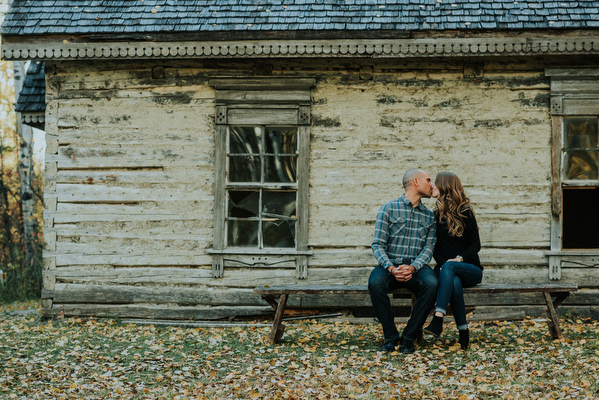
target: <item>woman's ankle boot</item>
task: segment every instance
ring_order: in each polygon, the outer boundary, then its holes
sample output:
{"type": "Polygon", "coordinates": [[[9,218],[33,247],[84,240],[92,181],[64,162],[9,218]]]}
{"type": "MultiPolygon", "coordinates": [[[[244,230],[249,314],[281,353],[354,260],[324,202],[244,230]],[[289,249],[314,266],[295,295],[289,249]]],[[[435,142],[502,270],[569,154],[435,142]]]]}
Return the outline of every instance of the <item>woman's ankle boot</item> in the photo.
{"type": "Polygon", "coordinates": [[[470,339],[469,338],[469,332],[468,328],[463,330],[459,330],[459,337],[458,342],[460,345],[462,350],[467,350],[469,346],[470,339]]]}
{"type": "Polygon", "coordinates": [[[435,316],[433,316],[433,318],[430,324],[425,328],[423,330],[425,333],[430,334],[438,338],[441,334],[443,329],[443,317],[435,316]]]}

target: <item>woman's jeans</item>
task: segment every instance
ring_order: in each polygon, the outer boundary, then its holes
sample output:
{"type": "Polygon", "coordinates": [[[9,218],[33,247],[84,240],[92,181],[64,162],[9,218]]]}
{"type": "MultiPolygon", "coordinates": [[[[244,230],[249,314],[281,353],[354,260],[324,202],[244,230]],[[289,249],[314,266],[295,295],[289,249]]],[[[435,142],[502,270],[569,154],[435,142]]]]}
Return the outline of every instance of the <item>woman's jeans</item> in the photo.
{"type": "Polygon", "coordinates": [[[411,291],[417,293],[418,297],[414,305],[411,316],[402,334],[403,339],[414,342],[419,336],[420,331],[428,315],[434,306],[438,285],[438,279],[436,273],[429,266],[425,265],[420,270],[413,274],[411,279],[407,282],[398,282],[395,278],[388,274],[384,268],[380,266],[375,267],[370,275],[368,285],[371,299],[375,314],[382,326],[385,340],[387,342],[397,343],[400,339],[398,331],[394,321],[394,317],[388,293],[392,290],[399,288],[406,288],[411,291]]]}
{"type": "Polygon", "coordinates": [[[467,287],[471,287],[481,282],[482,278],[482,270],[475,265],[462,262],[448,261],[441,268],[438,272],[439,280],[439,285],[435,312],[440,312],[446,315],[449,302],[451,305],[453,314],[458,330],[463,330],[468,328],[466,317],[465,303],[463,293],[463,288],[467,287]]]}

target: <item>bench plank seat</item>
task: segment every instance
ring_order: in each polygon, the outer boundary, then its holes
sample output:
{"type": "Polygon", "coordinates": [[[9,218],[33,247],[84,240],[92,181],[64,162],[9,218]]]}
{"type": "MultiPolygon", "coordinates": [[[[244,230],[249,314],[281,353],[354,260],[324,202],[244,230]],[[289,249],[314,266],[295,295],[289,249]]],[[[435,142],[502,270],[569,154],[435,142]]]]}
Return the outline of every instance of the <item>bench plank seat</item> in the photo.
{"type": "MultiPolygon", "coordinates": [[[[283,335],[285,326],[281,323],[289,295],[306,294],[369,294],[367,285],[284,285],[270,286],[269,285],[254,288],[254,293],[258,294],[274,308],[275,312],[272,329],[269,338],[272,343],[277,343],[283,335]]],[[[550,333],[554,339],[562,339],[563,336],[559,327],[559,321],[555,309],[573,292],[579,291],[577,285],[571,283],[521,284],[489,284],[485,283],[469,288],[464,288],[464,293],[530,293],[537,292],[543,296],[548,312],[548,325],[550,333]]],[[[416,298],[416,294],[402,288],[389,292],[395,298],[412,298],[412,305],[416,298]]]]}

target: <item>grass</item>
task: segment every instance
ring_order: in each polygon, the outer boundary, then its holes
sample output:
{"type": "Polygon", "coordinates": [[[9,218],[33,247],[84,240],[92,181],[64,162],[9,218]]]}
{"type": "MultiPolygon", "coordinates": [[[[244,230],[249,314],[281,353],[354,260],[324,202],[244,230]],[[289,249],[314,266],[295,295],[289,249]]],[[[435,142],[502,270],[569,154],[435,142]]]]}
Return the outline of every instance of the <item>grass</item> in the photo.
{"type": "Polygon", "coordinates": [[[457,349],[455,328],[447,323],[442,339],[425,342],[413,355],[383,354],[379,352],[381,333],[378,323],[359,325],[330,321],[306,321],[288,326],[282,343],[270,346],[266,341],[268,327],[194,328],[162,327],[118,324],[115,320],[71,319],[41,322],[39,313],[25,313],[24,309],[39,308],[39,302],[4,305],[0,309],[0,398],[35,399],[201,399],[205,398],[314,399],[348,398],[365,399],[599,399],[599,321],[563,318],[561,326],[566,340],[551,340],[545,321],[535,320],[472,324],[472,346],[466,353],[457,349]]]}

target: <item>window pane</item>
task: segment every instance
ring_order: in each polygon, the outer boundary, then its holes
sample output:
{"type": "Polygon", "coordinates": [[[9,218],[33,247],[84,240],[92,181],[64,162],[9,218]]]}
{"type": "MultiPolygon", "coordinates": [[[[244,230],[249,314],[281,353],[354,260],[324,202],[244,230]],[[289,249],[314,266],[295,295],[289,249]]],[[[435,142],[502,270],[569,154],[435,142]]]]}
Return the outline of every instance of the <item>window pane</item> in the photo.
{"type": "Polygon", "coordinates": [[[562,248],[567,249],[595,249],[599,248],[599,236],[597,233],[597,227],[599,224],[599,196],[599,188],[568,188],[563,190],[562,197],[563,204],[562,215],[562,248]]]}
{"type": "Polygon", "coordinates": [[[272,221],[263,221],[263,237],[264,247],[292,248],[295,247],[295,220],[274,220],[272,221]]]}
{"type": "Polygon", "coordinates": [[[578,151],[566,151],[564,157],[564,164],[563,168],[564,172],[564,179],[571,180],[579,180],[598,179],[598,151],[587,151],[582,150],[578,151]]]}
{"type": "Polygon", "coordinates": [[[258,217],[260,196],[258,191],[228,191],[228,216],[236,218],[245,218],[258,217]]]}
{"type": "Polygon", "coordinates": [[[263,191],[263,217],[267,218],[296,217],[296,191],[263,191]]]}
{"type": "Polygon", "coordinates": [[[246,247],[258,247],[258,238],[259,222],[257,221],[231,220],[233,221],[227,221],[227,246],[246,247]]]}
{"type": "Polygon", "coordinates": [[[297,150],[297,128],[266,127],[266,153],[271,154],[296,154],[297,150]]]}
{"type": "Polygon", "coordinates": [[[229,127],[229,153],[243,153],[258,154],[263,153],[262,148],[262,143],[263,127],[229,127]]]}
{"type": "Polygon", "coordinates": [[[564,143],[566,148],[597,148],[597,131],[597,118],[564,118],[564,133],[565,131],[564,143]]]}
{"type": "Polygon", "coordinates": [[[259,156],[229,156],[229,182],[261,182],[261,165],[259,156]]]}
{"type": "Polygon", "coordinates": [[[265,182],[284,183],[293,183],[297,181],[296,173],[297,175],[296,167],[297,157],[293,156],[265,156],[264,161],[265,161],[264,180],[265,182]]]}

